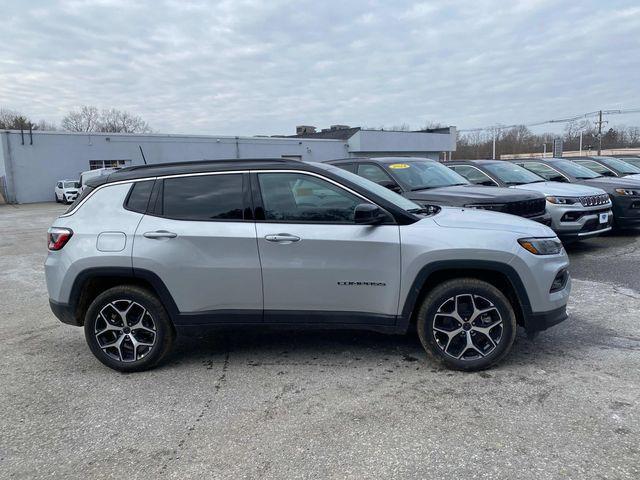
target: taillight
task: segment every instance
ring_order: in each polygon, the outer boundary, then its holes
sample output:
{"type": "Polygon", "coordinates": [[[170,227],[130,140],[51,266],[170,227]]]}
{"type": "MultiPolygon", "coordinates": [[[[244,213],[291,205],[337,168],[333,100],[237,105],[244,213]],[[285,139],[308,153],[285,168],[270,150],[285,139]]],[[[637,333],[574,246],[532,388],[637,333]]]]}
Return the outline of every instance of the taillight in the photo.
{"type": "Polygon", "coordinates": [[[47,238],[48,236],[48,250],[54,251],[61,250],[73,235],[73,230],[66,228],[51,227],[48,231],[47,238]]]}

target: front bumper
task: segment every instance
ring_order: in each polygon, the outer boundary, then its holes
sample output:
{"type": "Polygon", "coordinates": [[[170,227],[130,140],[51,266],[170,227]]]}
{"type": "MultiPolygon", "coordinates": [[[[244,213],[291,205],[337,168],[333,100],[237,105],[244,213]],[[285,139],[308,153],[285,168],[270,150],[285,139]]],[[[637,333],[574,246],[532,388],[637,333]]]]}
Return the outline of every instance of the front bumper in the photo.
{"type": "Polygon", "coordinates": [[[592,207],[587,207],[572,205],[571,206],[552,204],[548,204],[548,210],[552,218],[552,223],[551,227],[561,239],[578,239],[596,236],[611,230],[613,221],[613,212],[610,205],[603,205],[592,207]],[[606,214],[607,218],[606,222],[600,223],[600,214],[606,214]]]}
{"type": "Polygon", "coordinates": [[[548,212],[547,214],[546,212],[542,215],[540,215],[532,217],[522,217],[545,225],[551,227],[552,225],[552,219],[548,212]]]}
{"type": "Polygon", "coordinates": [[[534,312],[529,315],[525,322],[525,328],[527,332],[535,332],[545,330],[560,323],[568,318],[566,311],[566,304],[560,307],[546,312],[534,312]]]}
{"type": "Polygon", "coordinates": [[[640,226],[640,197],[634,197],[628,196],[616,195],[611,197],[613,202],[613,210],[615,218],[615,223],[617,227],[626,228],[640,226]]]}

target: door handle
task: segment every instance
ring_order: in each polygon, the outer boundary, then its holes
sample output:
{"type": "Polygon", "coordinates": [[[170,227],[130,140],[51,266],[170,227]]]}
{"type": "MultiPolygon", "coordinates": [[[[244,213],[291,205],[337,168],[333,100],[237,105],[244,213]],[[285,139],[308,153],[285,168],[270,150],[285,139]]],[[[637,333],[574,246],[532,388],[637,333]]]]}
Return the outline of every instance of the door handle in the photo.
{"type": "Polygon", "coordinates": [[[157,231],[145,232],[143,235],[144,237],[153,239],[168,238],[173,238],[178,237],[176,233],[163,230],[159,230],[157,231]]]}
{"type": "Polygon", "coordinates": [[[264,237],[267,241],[279,243],[291,243],[300,241],[300,237],[294,235],[283,233],[275,234],[267,235],[264,237]]]}

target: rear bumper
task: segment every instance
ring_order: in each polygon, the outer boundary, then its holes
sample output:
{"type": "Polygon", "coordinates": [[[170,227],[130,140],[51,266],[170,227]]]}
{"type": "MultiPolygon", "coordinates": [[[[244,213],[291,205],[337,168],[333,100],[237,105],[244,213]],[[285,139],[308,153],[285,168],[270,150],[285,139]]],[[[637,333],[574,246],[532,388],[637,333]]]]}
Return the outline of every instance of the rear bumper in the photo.
{"type": "Polygon", "coordinates": [[[560,323],[568,318],[566,311],[566,304],[556,309],[544,312],[539,312],[531,313],[526,320],[525,328],[527,332],[533,332],[545,330],[560,323]]]}
{"type": "Polygon", "coordinates": [[[81,326],[81,324],[75,316],[74,314],[74,310],[69,304],[59,303],[54,301],[50,299],[49,301],[50,307],[55,316],[63,323],[75,326],[81,326]]]}

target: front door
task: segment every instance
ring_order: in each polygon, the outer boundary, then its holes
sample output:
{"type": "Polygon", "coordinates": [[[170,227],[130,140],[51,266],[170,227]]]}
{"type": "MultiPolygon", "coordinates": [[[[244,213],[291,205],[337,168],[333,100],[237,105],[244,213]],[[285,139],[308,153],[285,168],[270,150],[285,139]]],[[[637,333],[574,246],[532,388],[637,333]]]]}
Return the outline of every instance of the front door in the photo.
{"type": "Polygon", "coordinates": [[[392,223],[374,226],[354,224],[354,210],[357,205],[368,201],[329,180],[308,172],[270,172],[256,174],[253,179],[259,186],[258,203],[264,209],[264,220],[255,221],[263,279],[265,322],[368,324],[394,325],[397,313],[400,284],[400,250],[399,227],[392,223]]]}

